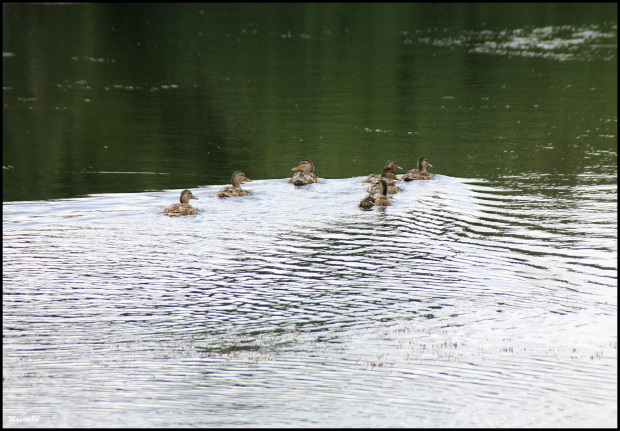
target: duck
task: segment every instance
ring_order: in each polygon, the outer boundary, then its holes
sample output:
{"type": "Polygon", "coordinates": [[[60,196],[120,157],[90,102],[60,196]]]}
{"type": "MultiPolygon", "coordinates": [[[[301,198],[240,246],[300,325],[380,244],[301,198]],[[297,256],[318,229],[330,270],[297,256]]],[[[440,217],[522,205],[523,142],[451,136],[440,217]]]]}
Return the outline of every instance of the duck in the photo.
{"type": "Polygon", "coordinates": [[[394,169],[404,169],[399,166],[392,160],[388,160],[385,164],[384,168],[384,172],[381,174],[371,174],[366,177],[361,183],[373,183],[379,181],[384,175],[386,168],[391,168],[390,175],[387,176],[388,179],[393,179],[395,175],[394,169]]]}
{"type": "Polygon", "coordinates": [[[170,205],[164,209],[164,214],[167,215],[172,216],[193,215],[197,214],[196,209],[192,207],[189,203],[190,199],[194,199],[199,200],[192,193],[190,190],[182,190],[180,197],[180,203],[177,203],[170,205]]]}
{"type": "Polygon", "coordinates": [[[402,180],[406,181],[419,180],[431,180],[432,178],[431,174],[427,171],[427,167],[433,167],[428,161],[427,157],[421,157],[417,163],[417,169],[410,170],[402,176],[402,180]]]}
{"type": "Polygon", "coordinates": [[[296,168],[290,169],[293,171],[300,171],[295,174],[288,182],[298,186],[305,185],[319,182],[318,181],[314,173],[314,167],[313,162],[309,159],[303,159],[296,168]]]}
{"type": "Polygon", "coordinates": [[[388,189],[387,188],[387,193],[391,194],[395,194],[398,190],[394,180],[401,180],[396,175],[393,170],[392,166],[386,166],[383,171],[380,177],[377,179],[368,187],[367,192],[372,193],[377,193],[379,190],[379,179],[382,179],[386,180],[388,189]]]}
{"type": "Polygon", "coordinates": [[[369,208],[373,206],[390,206],[391,203],[387,196],[388,185],[386,179],[380,179],[377,184],[379,188],[379,191],[373,195],[372,193],[368,193],[358,204],[361,208],[369,208]]]}
{"type": "Polygon", "coordinates": [[[240,171],[237,171],[233,173],[231,181],[232,186],[228,186],[221,189],[218,193],[217,197],[238,197],[247,195],[247,191],[241,189],[241,182],[252,182],[252,180],[248,179],[244,173],[240,171]]]}

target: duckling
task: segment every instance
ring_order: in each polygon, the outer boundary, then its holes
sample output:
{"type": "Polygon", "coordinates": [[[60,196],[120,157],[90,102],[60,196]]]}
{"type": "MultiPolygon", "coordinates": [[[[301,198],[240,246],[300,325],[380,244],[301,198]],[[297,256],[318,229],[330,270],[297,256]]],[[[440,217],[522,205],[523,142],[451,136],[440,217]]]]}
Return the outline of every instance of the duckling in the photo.
{"type": "Polygon", "coordinates": [[[169,206],[164,209],[164,214],[170,216],[193,215],[197,214],[197,211],[189,203],[190,199],[199,199],[194,196],[190,190],[182,190],[180,197],[180,203],[176,203],[169,206]]]}
{"type": "Polygon", "coordinates": [[[405,181],[420,180],[431,180],[432,178],[431,174],[427,171],[427,167],[433,167],[428,161],[427,157],[421,157],[417,163],[417,169],[410,170],[405,174],[401,177],[405,181]]]}
{"type": "MultiPolygon", "coordinates": [[[[404,169],[399,166],[392,160],[388,160],[385,164],[384,169],[384,173],[386,168],[391,168],[391,176],[386,177],[389,179],[393,179],[395,174],[394,173],[394,169],[404,169]]],[[[384,176],[382,172],[382,174],[371,174],[366,177],[362,182],[363,183],[372,183],[376,182],[382,178],[384,176]]]]}
{"type": "Polygon", "coordinates": [[[290,169],[293,171],[302,171],[295,174],[288,182],[298,186],[305,185],[318,182],[317,178],[314,173],[314,166],[311,160],[307,159],[303,159],[300,163],[296,168],[290,169]]]}
{"type": "Polygon", "coordinates": [[[401,180],[396,175],[393,170],[392,166],[386,166],[381,174],[380,178],[376,180],[368,187],[367,192],[374,194],[379,191],[379,179],[381,179],[385,179],[387,183],[388,187],[387,193],[391,194],[395,194],[398,190],[394,180],[401,180]]]}
{"type": "Polygon", "coordinates": [[[360,201],[358,205],[362,208],[369,208],[373,206],[389,206],[392,204],[387,197],[387,187],[388,189],[387,180],[383,179],[378,180],[379,192],[373,195],[369,193],[360,201]]]}
{"type": "Polygon", "coordinates": [[[218,197],[231,197],[246,196],[248,192],[241,189],[241,182],[251,182],[252,180],[248,179],[244,173],[240,171],[233,172],[231,183],[232,181],[232,186],[228,186],[221,189],[218,193],[218,197]]]}

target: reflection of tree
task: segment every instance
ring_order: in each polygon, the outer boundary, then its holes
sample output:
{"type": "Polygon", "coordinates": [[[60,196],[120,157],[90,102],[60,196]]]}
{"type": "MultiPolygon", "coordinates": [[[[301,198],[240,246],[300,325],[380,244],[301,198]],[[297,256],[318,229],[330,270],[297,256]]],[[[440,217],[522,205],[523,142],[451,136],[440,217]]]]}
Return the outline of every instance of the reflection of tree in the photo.
{"type": "MultiPolygon", "coordinates": [[[[560,62],[478,55],[458,46],[442,47],[423,42],[438,32],[456,41],[462,33],[481,34],[519,28],[578,24],[605,22],[616,5],[567,5],[424,4],[92,4],[59,6],[10,4],[3,5],[4,51],[14,55],[3,60],[4,84],[3,135],[3,162],[16,168],[4,173],[4,200],[57,198],[92,193],[187,188],[209,184],[226,184],[234,170],[244,170],[252,179],[288,177],[290,168],[304,157],[314,160],[319,178],[340,178],[379,172],[385,160],[394,159],[408,170],[422,154],[439,161],[436,173],[465,177],[500,177],[525,172],[570,173],[584,167],[584,148],[609,150],[613,140],[585,139],[572,146],[568,144],[615,114],[616,62],[589,62],[568,68],[560,62]],[[169,175],[95,175],[86,172],[161,172],[169,175]],[[540,151],[551,142],[556,150],[540,151]]],[[[616,135],[607,123],[601,135],[616,135]]]]}

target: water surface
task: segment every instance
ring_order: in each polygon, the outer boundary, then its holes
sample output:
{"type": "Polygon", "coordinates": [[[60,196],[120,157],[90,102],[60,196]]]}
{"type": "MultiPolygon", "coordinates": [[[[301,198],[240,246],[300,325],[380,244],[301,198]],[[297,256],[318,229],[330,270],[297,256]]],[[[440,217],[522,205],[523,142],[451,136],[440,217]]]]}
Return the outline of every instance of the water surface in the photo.
{"type": "Polygon", "coordinates": [[[274,427],[617,427],[617,5],[404,5],[187,5],[3,5],[3,426],[274,427]],[[360,181],[391,158],[408,171],[420,156],[429,156],[435,180],[401,183],[390,207],[361,211],[357,205],[367,186],[360,181]],[[197,215],[170,219],[162,211],[187,187],[194,192],[197,215]],[[236,169],[251,177],[247,197],[220,199],[215,196],[236,169]],[[302,158],[313,159],[320,182],[305,188],[286,183],[302,158]]]}

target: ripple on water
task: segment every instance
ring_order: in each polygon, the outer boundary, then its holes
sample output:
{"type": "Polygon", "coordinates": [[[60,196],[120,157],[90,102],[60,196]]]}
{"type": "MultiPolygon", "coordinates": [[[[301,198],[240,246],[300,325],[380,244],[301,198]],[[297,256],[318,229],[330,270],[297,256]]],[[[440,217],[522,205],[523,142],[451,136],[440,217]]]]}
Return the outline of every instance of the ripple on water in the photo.
{"type": "Polygon", "coordinates": [[[6,414],[18,414],[26,405],[58,421],[63,410],[81,425],[101,423],[89,417],[113,417],[111,424],[221,425],[434,426],[517,426],[611,424],[616,401],[616,242],[615,213],[608,190],[582,198],[577,206],[566,202],[536,201],[519,191],[438,175],[434,181],[401,184],[391,207],[362,211],[356,205],[367,189],[360,178],[328,179],[305,188],[294,188],[283,179],[253,181],[247,199],[217,199],[218,185],[196,188],[198,215],[174,219],[163,216],[162,209],[178,196],[178,191],[94,196],[63,201],[4,204],[3,216],[4,346],[6,414]],[[124,411],[132,412],[132,419],[121,419],[124,411]],[[37,390],[23,392],[24,384],[37,390]]]}

